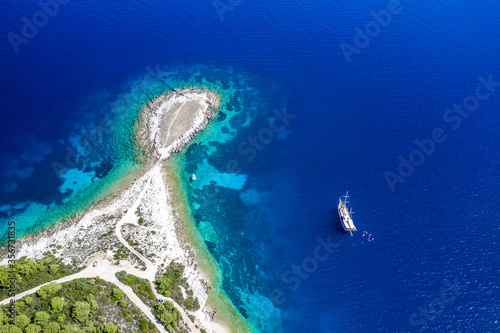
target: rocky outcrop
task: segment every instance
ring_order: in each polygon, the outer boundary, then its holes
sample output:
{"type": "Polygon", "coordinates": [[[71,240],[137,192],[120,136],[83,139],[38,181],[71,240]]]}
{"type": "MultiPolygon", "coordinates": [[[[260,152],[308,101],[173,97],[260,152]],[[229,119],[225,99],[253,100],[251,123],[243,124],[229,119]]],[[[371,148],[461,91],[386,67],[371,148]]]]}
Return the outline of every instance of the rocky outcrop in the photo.
{"type": "Polygon", "coordinates": [[[148,158],[159,159],[166,159],[170,154],[181,151],[183,147],[189,143],[197,133],[206,128],[210,120],[216,116],[214,110],[220,109],[220,97],[214,92],[206,89],[192,88],[167,93],[158,97],[146,105],[141,112],[136,129],[136,139],[139,147],[148,158]],[[183,134],[169,138],[173,142],[166,147],[160,138],[168,133],[169,136],[172,126],[183,134]],[[198,103],[199,106],[193,115],[193,109],[183,111],[182,106],[187,102],[191,102],[198,103]],[[172,118],[165,121],[166,116],[172,118]]]}

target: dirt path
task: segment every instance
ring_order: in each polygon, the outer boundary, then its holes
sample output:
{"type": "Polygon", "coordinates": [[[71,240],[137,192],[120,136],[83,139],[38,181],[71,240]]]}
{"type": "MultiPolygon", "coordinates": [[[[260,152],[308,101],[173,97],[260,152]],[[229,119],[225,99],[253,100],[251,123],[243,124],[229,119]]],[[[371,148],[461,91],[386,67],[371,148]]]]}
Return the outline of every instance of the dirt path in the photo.
{"type": "MultiPolygon", "coordinates": [[[[132,288],[120,282],[116,276],[116,273],[123,271],[148,280],[150,284],[154,294],[157,299],[161,298],[170,301],[180,313],[183,320],[189,328],[191,332],[200,333],[183,308],[172,299],[159,294],[156,290],[154,283],[156,274],[158,267],[145,257],[136,251],[122,236],[121,229],[123,225],[129,223],[138,225],[135,213],[145,193],[151,186],[149,181],[142,190],[132,206],[128,210],[124,216],[117,223],[115,229],[115,233],[118,239],[127,249],[144,262],[146,267],[145,271],[135,268],[127,261],[123,261],[118,266],[113,264],[113,259],[105,254],[99,253],[87,258],[87,267],[79,272],[50,282],[64,283],[81,278],[93,278],[98,277],[104,280],[112,283],[121,289],[127,296],[144,314],[150,321],[152,321],[160,332],[166,332],[165,327],[157,322],[151,311],[150,307],[143,303],[141,299],[133,292],[132,288]],[[97,260],[99,262],[96,267],[92,267],[92,263],[97,260]]],[[[19,299],[25,296],[36,293],[41,287],[50,283],[48,282],[16,295],[14,299],[19,299]]],[[[12,297],[0,301],[0,304],[4,305],[10,302],[12,297]]]]}
{"type": "Polygon", "coordinates": [[[173,120],[172,120],[168,129],[167,136],[164,142],[167,143],[170,136],[171,129],[181,110],[184,106],[186,103],[185,101],[179,108],[176,113],[173,120]]]}
{"type": "MultiPolygon", "coordinates": [[[[165,328],[160,324],[158,324],[149,307],[141,301],[141,300],[133,291],[131,287],[125,285],[118,280],[115,274],[120,271],[124,270],[124,267],[116,266],[112,264],[112,262],[107,259],[102,259],[96,267],[94,267],[90,264],[87,268],[77,273],[51,282],[63,283],[71,281],[75,279],[84,278],[93,278],[98,277],[104,280],[112,283],[119,287],[127,296],[143,313],[150,321],[152,321],[160,332],[164,332],[165,328]]],[[[19,299],[25,296],[36,293],[41,287],[50,283],[49,282],[16,295],[15,299],[19,299]]],[[[4,305],[10,302],[11,297],[1,301],[0,304],[4,305]]],[[[129,272],[133,274],[140,274],[141,270],[133,269],[137,272],[129,272]]],[[[98,258],[93,256],[91,261],[98,258]]]]}
{"type": "MultiPolygon", "coordinates": [[[[143,261],[146,266],[145,271],[139,271],[131,266],[126,268],[127,273],[135,275],[139,277],[147,279],[150,283],[152,289],[157,299],[162,298],[171,302],[180,313],[184,321],[188,326],[191,332],[197,333],[201,332],[196,327],[182,307],[170,298],[157,293],[154,283],[156,274],[158,267],[148,259],[133,248],[123,237],[121,233],[121,229],[124,224],[129,223],[137,225],[137,218],[135,214],[145,192],[150,188],[150,183],[148,182],[139,195],[137,199],[134,203],[116,225],[115,232],[118,239],[124,246],[141,260],[143,261]],[[137,273],[133,273],[130,271],[138,271],[137,273]]],[[[163,176],[161,181],[164,181],[163,176]]]]}

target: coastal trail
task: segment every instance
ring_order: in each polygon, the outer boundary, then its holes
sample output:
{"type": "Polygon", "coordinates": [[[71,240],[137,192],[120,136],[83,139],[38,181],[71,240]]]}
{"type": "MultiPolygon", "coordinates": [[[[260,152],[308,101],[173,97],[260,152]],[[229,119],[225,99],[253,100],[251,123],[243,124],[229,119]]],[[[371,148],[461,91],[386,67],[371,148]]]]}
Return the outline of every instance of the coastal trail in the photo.
{"type": "MultiPolygon", "coordinates": [[[[121,289],[126,295],[143,313],[148,319],[154,323],[157,329],[161,332],[165,331],[165,329],[162,325],[158,323],[156,319],[153,315],[150,308],[133,292],[132,288],[122,283],[117,279],[116,274],[120,271],[124,270],[124,267],[112,265],[112,262],[107,259],[102,259],[96,267],[92,266],[91,262],[98,257],[93,256],[88,259],[90,263],[88,267],[81,271],[72,275],[67,276],[60,279],[43,284],[12,297],[0,301],[1,306],[9,303],[12,298],[18,299],[35,293],[42,287],[52,282],[61,283],[69,282],[75,279],[100,278],[115,285],[121,289]]],[[[132,267],[127,267],[131,274],[137,275],[143,272],[132,267]]]]}
{"type": "MultiPolygon", "coordinates": [[[[61,283],[81,278],[91,278],[98,277],[112,283],[124,291],[127,296],[155,325],[159,331],[165,331],[165,327],[155,318],[149,306],[141,301],[132,289],[119,281],[115,274],[121,271],[146,279],[150,285],[155,297],[171,302],[179,312],[189,332],[200,333],[200,329],[213,333],[229,333],[232,323],[215,321],[214,317],[217,312],[212,303],[207,306],[210,290],[206,275],[198,267],[193,257],[194,253],[179,233],[178,217],[170,199],[174,198],[169,191],[170,187],[163,170],[163,162],[174,152],[180,151],[198,132],[204,129],[220,107],[220,95],[205,89],[190,88],[176,91],[155,100],[141,115],[142,126],[136,135],[141,147],[155,151],[143,172],[128,188],[118,194],[108,203],[95,206],[87,212],[75,223],[21,245],[19,255],[36,259],[42,257],[56,245],[59,251],[56,257],[66,262],[71,262],[71,258],[75,257],[81,271],[55,281],[61,283]],[[161,295],[157,292],[155,283],[157,275],[164,271],[164,265],[176,260],[186,267],[185,274],[188,284],[201,305],[201,309],[195,311],[185,310],[171,298],[161,295]],[[127,249],[126,254],[129,260],[116,261],[117,247],[121,250],[127,249]],[[98,261],[98,266],[92,267],[93,261],[98,261]],[[139,219],[144,214],[145,224],[139,219]],[[107,245],[104,237],[110,241],[107,245]]],[[[43,285],[13,296],[17,299],[37,292],[43,285]]],[[[1,305],[10,302],[9,298],[0,302],[1,305]]]]}
{"type": "MultiPolygon", "coordinates": [[[[115,285],[121,289],[127,296],[144,314],[151,321],[152,321],[160,332],[165,332],[166,330],[164,326],[160,324],[152,313],[151,308],[143,302],[134,292],[132,288],[120,282],[115,274],[121,271],[146,279],[149,282],[156,299],[164,299],[170,301],[180,313],[183,320],[189,328],[190,332],[200,333],[200,331],[191,320],[183,308],[172,299],[159,294],[156,290],[154,283],[158,267],[148,259],[136,251],[123,237],[121,231],[122,226],[128,223],[138,225],[135,213],[145,194],[150,187],[149,181],[144,187],[133,204],[116,224],[115,233],[119,241],[132,253],[145,263],[146,268],[144,271],[136,268],[126,261],[121,262],[119,265],[114,265],[113,260],[109,255],[101,253],[95,254],[86,259],[86,265],[88,266],[79,272],[51,282],[64,283],[77,279],[85,278],[94,278],[98,277],[115,285]],[[94,261],[99,261],[96,267],[91,266],[94,261]]],[[[0,304],[4,305],[9,303],[11,299],[18,299],[35,293],[42,287],[50,283],[48,282],[14,296],[0,301],[0,304]]]]}
{"type": "MultiPolygon", "coordinates": [[[[110,258],[100,258],[102,254],[99,255],[90,257],[88,260],[89,264],[85,269],[79,272],[54,281],[48,282],[21,293],[14,297],[10,297],[0,301],[0,305],[5,305],[9,303],[11,299],[20,299],[26,296],[36,293],[42,287],[52,282],[61,283],[69,282],[76,279],[101,278],[101,279],[114,284],[122,290],[127,296],[144,314],[150,321],[152,321],[160,332],[165,332],[165,327],[157,322],[157,320],[152,313],[150,307],[143,303],[141,299],[135,294],[132,288],[120,282],[115,274],[124,270],[128,273],[140,277],[144,276],[144,272],[129,265],[113,265],[110,258]],[[96,259],[100,259],[99,264],[94,268],[91,263],[96,259]]],[[[156,292],[153,282],[148,280],[157,299],[162,298],[166,299],[173,303],[175,307],[179,310],[184,321],[192,332],[200,332],[191,321],[185,312],[175,301],[156,292]]]]}
{"type": "MultiPolygon", "coordinates": [[[[141,260],[143,261],[146,267],[145,271],[138,271],[138,273],[132,273],[135,275],[147,279],[151,286],[151,288],[157,299],[163,298],[171,302],[180,313],[184,321],[189,327],[191,332],[197,333],[201,331],[196,327],[182,307],[170,298],[162,295],[157,292],[154,283],[157,270],[158,272],[158,267],[148,259],[133,248],[123,237],[121,233],[121,228],[124,224],[129,223],[137,225],[137,219],[135,212],[141,202],[144,195],[150,187],[149,181],[144,187],[134,203],[116,225],[115,232],[117,237],[122,244],[130,251],[141,260]]],[[[136,268],[129,267],[130,271],[131,270],[136,268]]]]}

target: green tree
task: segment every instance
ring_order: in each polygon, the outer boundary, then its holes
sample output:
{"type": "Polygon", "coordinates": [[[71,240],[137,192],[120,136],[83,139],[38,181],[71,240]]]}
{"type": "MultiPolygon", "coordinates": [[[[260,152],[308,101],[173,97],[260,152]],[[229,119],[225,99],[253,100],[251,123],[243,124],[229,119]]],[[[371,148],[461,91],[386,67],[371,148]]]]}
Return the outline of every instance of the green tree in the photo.
{"type": "Polygon", "coordinates": [[[193,308],[194,310],[198,310],[200,309],[200,305],[198,299],[196,298],[194,299],[193,308]]]}
{"type": "Polygon", "coordinates": [[[170,311],[174,310],[174,306],[172,302],[168,301],[163,304],[165,308],[169,311],[170,311]]]}
{"type": "Polygon", "coordinates": [[[117,288],[113,288],[112,293],[112,297],[116,300],[120,300],[122,297],[123,299],[124,293],[121,289],[117,288]]]}
{"type": "Polygon", "coordinates": [[[87,332],[95,332],[94,323],[91,321],[87,321],[85,324],[84,330],[87,332]]]}
{"type": "Polygon", "coordinates": [[[69,324],[64,327],[64,329],[60,332],[65,333],[85,333],[85,331],[77,326],[73,324],[69,324]]]}
{"type": "Polygon", "coordinates": [[[173,316],[172,314],[168,312],[165,312],[161,314],[159,319],[164,323],[166,324],[170,324],[173,320],[173,316]]]}
{"type": "Polygon", "coordinates": [[[158,291],[162,294],[166,294],[164,293],[167,292],[173,287],[175,281],[173,280],[171,276],[169,276],[165,275],[165,276],[158,278],[157,282],[158,288],[157,286],[158,291]]]}
{"type": "Polygon", "coordinates": [[[52,312],[56,313],[60,312],[65,308],[67,304],[62,298],[58,297],[54,297],[50,302],[50,306],[52,310],[52,312]]]}
{"type": "Polygon", "coordinates": [[[72,309],[72,317],[77,321],[81,323],[82,323],[88,320],[91,311],[90,304],[84,301],[76,301],[72,309]]]}
{"type": "Polygon", "coordinates": [[[185,268],[182,264],[178,264],[173,261],[169,266],[168,270],[167,270],[164,275],[156,280],[158,291],[163,294],[171,289],[175,286],[183,282],[182,276],[185,268]]]}
{"type": "Polygon", "coordinates": [[[14,264],[14,266],[17,272],[22,276],[26,276],[32,274],[36,272],[42,267],[43,267],[43,263],[38,263],[29,257],[28,259],[24,260],[25,261],[20,260],[14,264]]]}
{"type": "Polygon", "coordinates": [[[40,333],[42,329],[41,328],[39,325],[34,324],[30,324],[25,330],[25,333],[40,333]]]}
{"type": "Polygon", "coordinates": [[[23,333],[22,329],[14,325],[7,324],[5,325],[0,325],[0,332],[18,333],[23,333]]]}
{"type": "Polygon", "coordinates": [[[156,304],[154,307],[154,313],[158,319],[162,322],[163,325],[167,326],[171,325],[172,327],[176,327],[177,325],[178,311],[174,308],[172,303],[168,302],[166,302],[164,306],[164,304],[156,304]]]}
{"type": "Polygon", "coordinates": [[[61,328],[59,324],[54,322],[52,322],[48,324],[43,328],[43,333],[56,333],[60,332],[61,328]]]}
{"type": "Polygon", "coordinates": [[[24,328],[30,324],[31,322],[30,318],[28,317],[24,314],[19,314],[21,315],[17,315],[15,320],[15,324],[21,328],[24,328]]]}
{"type": "Polygon", "coordinates": [[[118,329],[117,328],[113,323],[108,323],[103,326],[99,327],[97,331],[100,333],[116,333],[118,329]]]}
{"type": "Polygon", "coordinates": [[[49,273],[52,275],[57,275],[57,273],[58,273],[60,269],[60,265],[56,264],[51,264],[53,265],[49,265],[49,273]]]}
{"type": "Polygon", "coordinates": [[[18,272],[14,276],[14,280],[11,281],[12,275],[12,271],[9,267],[5,266],[0,266],[0,288],[9,288],[11,285],[11,283],[15,285],[20,285],[22,281],[22,277],[18,272]]]}
{"type": "Polygon", "coordinates": [[[9,268],[6,266],[0,266],[0,288],[8,288],[10,285],[9,272],[9,268]]]}
{"type": "Polygon", "coordinates": [[[45,258],[40,261],[42,263],[40,264],[46,265],[51,263],[52,261],[53,263],[54,258],[52,257],[47,257],[45,258]]]}
{"type": "Polygon", "coordinates": [[[40,311],[34,314],[34,323],[39,325],[43,326],[48,323],[50,319],[50,315],[46,312],[44,311],[40,311]]]}
{"type": "Polygon", "coordinates": [[[148,322],[146,320],[142,319],[139,321],[140,329],[142,330],[146,330],[148,327],[148,322]]]}
{"type": "Polygon", "coordinates": [[[27,305],[31,305],[33,301],[33,298],[30,296],[26,296],[28,297],[25,297],[24,301],[27,305]]]}
{"type": "Polygon", "coordinates": [[[87,297],[87,301],[88,301],[90,305],[91,313],[92,315],[96,313],[99,308],[97,301],[95,301],[95,299],[94,295],[90,295],[87,297]]]}
{"type": "Polygon", "coordinates": [[[125,300],[121,299],[118,303],[119,306],[124,308],[127,307],[128,304],[125,300]]]}
{"type": "Polygon", "coordinates": [[[40,288],[37,293],[38,295],[39,296],[44,299],[51,297],[53,295],[62,288],[61,284],[54,282],[52,282],[40,288]]]}
{"type": "Polygon", "coordinates": [[[77,282],[75,286],[75,289],[78,290],[85,292],[87,292],[90,287],[85,281],[81,280],[77,282]]]}

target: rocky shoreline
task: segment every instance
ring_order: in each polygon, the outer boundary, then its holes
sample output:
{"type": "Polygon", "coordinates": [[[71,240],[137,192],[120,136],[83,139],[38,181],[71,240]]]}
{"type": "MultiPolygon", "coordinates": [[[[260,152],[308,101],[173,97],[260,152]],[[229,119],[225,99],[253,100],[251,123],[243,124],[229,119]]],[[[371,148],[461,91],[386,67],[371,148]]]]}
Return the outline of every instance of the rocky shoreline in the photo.
{"type": "MultiPolygon", "coordinates": [[[[189,284],[200,302],[201,310],[191,312],[194,323],[208,332],[229,332],[228,327],[213,320],[217,311],[213,306],[205,306],[211,286],[197,265],[195,255],[184,234],[184,225],[169,190],[169,180],[163,169],[164,163],[171,155],[183,149],[198,132],[206,128],[220,106],[220,98],[216,93],[205,89],[191,88],[170,92],[160,96],[143,107],[135,129],[136,148],[142,151],[143,164],[140,170],[129,179],[125,179],[116,191],[77,216],[31,235],[26,236],[18,242],[18,257],[25,256],[35,259],[50,255],[72,264],[80,269],[89,265],[91,260],[97,256],[112,262],[120,267],[143,270],[154,277],[173,260],[186,266],[186,275],[189,284]],[[142,259],[135,254],[137,250],[146,255],[148,259],[142,259]],[[155,266],[154,272],[147,264],[155,266]],[[124,246],[123,239],[131,246],[124,246]]],[[[5,255],[0,255],[0,264],[6,264],[5,255]]]]}

